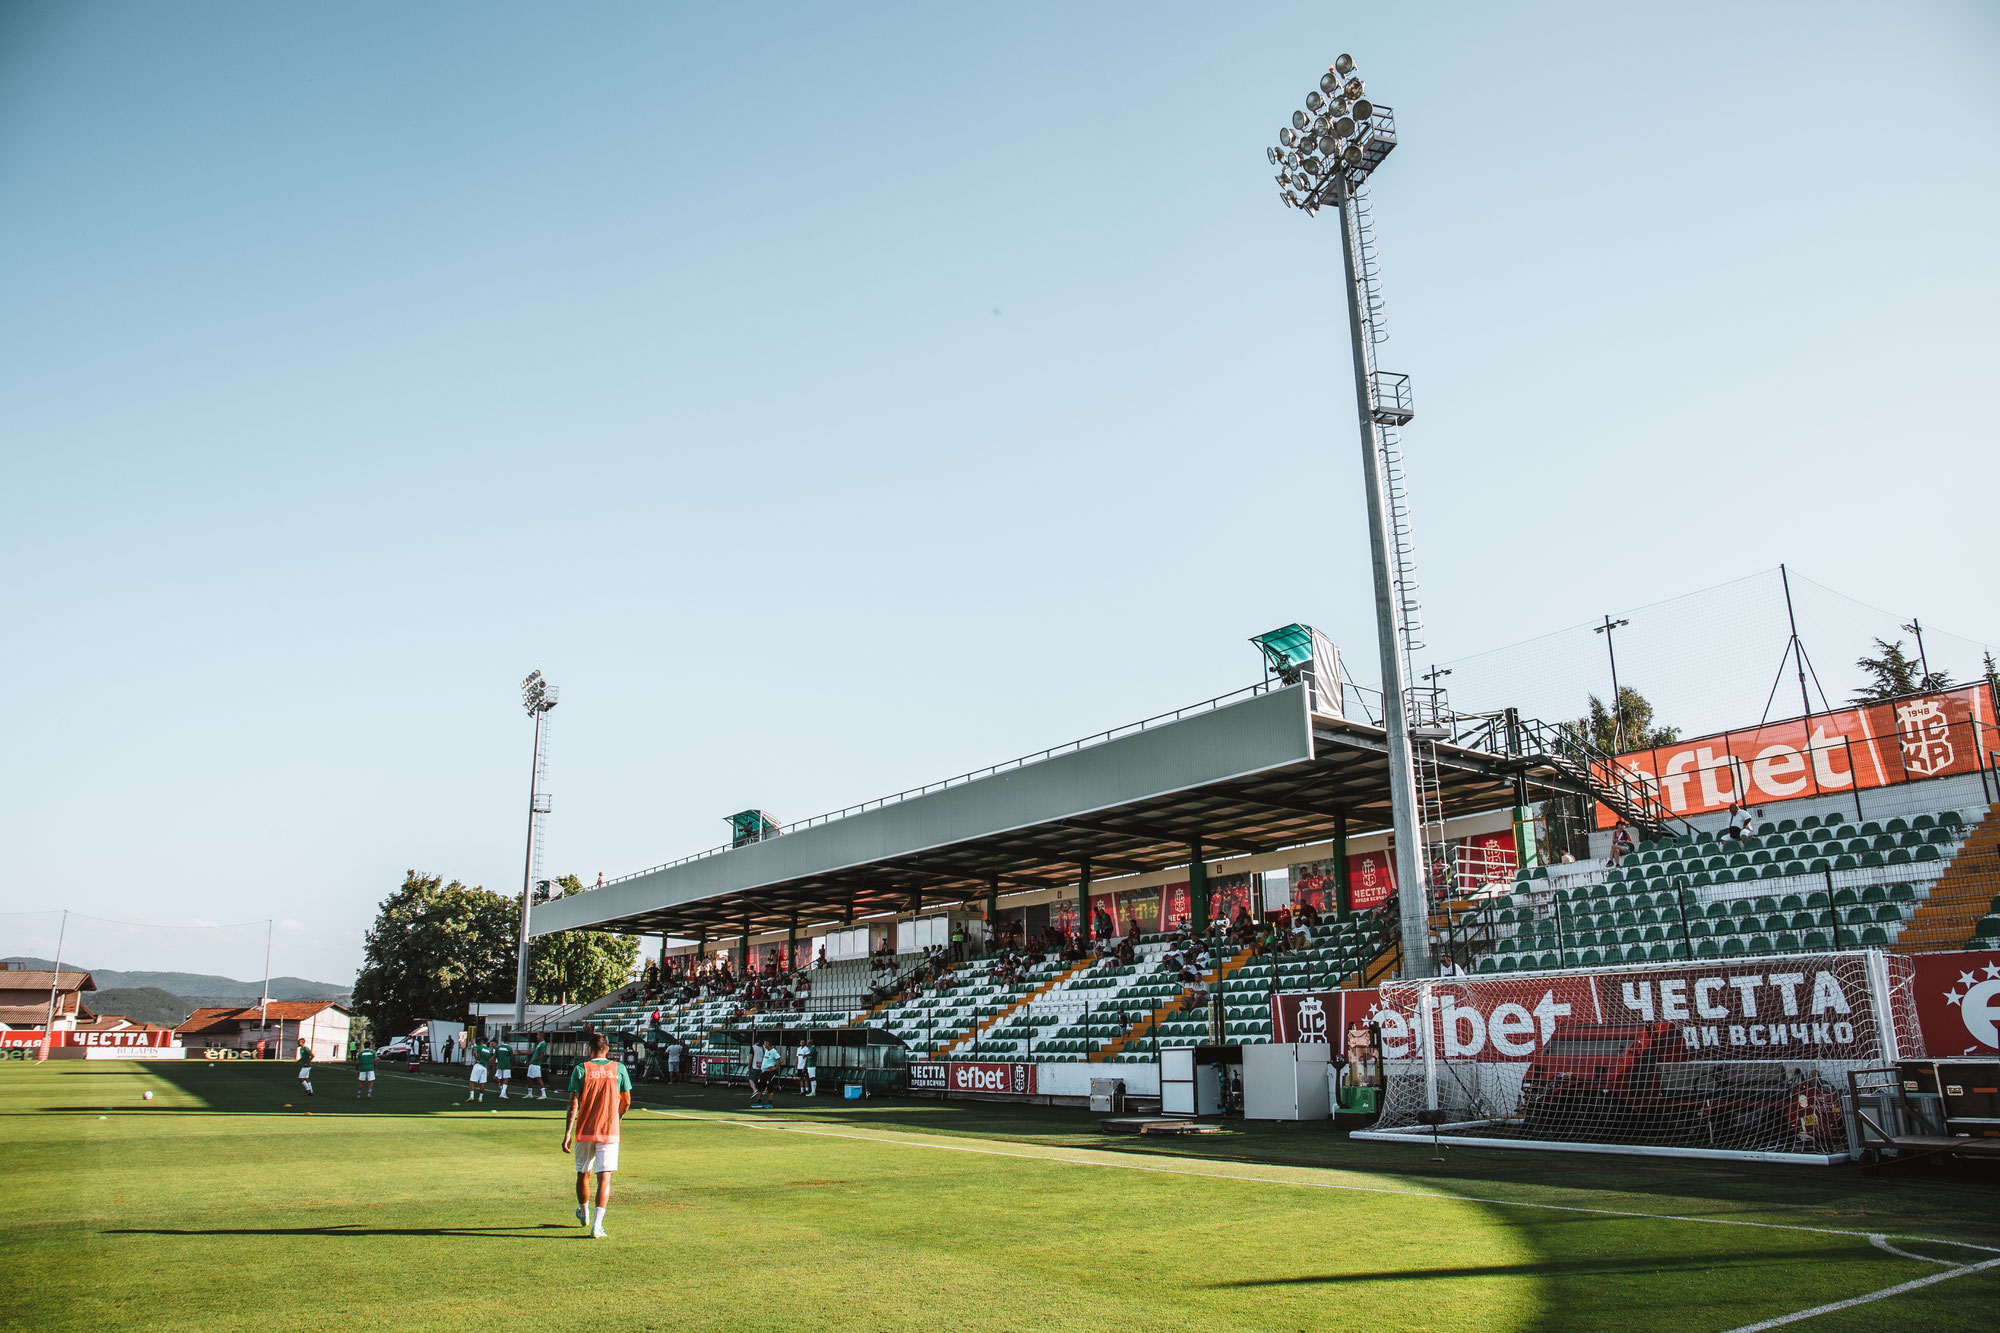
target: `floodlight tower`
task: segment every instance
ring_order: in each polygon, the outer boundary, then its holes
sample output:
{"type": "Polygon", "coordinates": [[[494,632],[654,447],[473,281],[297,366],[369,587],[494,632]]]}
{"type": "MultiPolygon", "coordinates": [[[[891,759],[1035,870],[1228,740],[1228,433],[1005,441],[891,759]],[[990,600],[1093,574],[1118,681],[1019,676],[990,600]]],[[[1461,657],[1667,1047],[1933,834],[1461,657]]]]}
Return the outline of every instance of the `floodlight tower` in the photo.
{"type": "Polygon", "coordinates": [[[542,835],[544,818],[552,808],[552,798],[545,789],[549,734],[549,713],[557,704],[559,691],[537,669],[521,683],[524,708],[534,722],[534,759],[531,779],[527,844],[519,923],[514,1025],[517,1030],[525,1025],[529,966],[529,924],[533,887],[540,875],[543,845],[542,835]]]}
{"type": "Polygon", "coordinates": [[[1369,101],[1353,57],[1342,53],[1279,134],[1279,145],[1266,150],[1285,205],[1316,215],[1321,207],[1333,207],[1340,218],[1350,338],[1364,468],[1381,669],[1405,977],[1434,975],[1428,923],[1430,861],[1425,843],[1426,810],[1419,796],[1411,741],[1413,653],[1423,646],[1407,495],[1397,429],[1413,418],[1408,376],[1380,371],[1375,362],[1380,344],[1386,340],[1378,266],[1366,191],[1367,180],[1397,144],[1392,111],[1369,101]]]}

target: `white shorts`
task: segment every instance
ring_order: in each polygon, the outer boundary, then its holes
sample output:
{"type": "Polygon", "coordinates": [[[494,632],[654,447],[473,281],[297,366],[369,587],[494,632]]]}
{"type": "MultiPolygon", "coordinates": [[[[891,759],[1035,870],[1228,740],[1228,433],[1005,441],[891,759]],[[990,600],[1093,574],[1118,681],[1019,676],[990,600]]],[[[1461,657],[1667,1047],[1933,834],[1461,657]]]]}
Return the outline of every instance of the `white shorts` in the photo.
{"type": "Polygon", "coordinates": [[[310,1079],[311,1075],[311,1067],[307,1065],[299,1067],[298,1072],[298,1077],[302,1080],[310,1079]]]}
{"type": "Polygon", "coordinates": [[[577,1173],[615,1172],[618,1168],[618,1154],[619,1144],[615,1142],[588,1142],[579,1140],[574,1145],[574,1155],[577,1173]]]}
{"type": "Polygon", "coordinates": [[[504,1067],[496,1070],[498,1079],[505,1081],[511,1079],[511,1067],[504,1067]]]}
{"type": "Polygon", "coordinates": [[[526,1073],[526,1078],[533,1080],[539,1080],[543,1077],[540,1065],[528,1065],[526,1073]]]}
{"type": "Polygon", "coordinates": [[[470,1081],[474,1084],[487,1082],[487,1071],[483,1065],[475,1063],[470,1068],[470,1081]]]}
{"type": "Polygon", "coordinates": [[[376,1078],[375,1072],[371,1070],[358,1071],[357,1077],[359,1081],[366,1082],[373,1082],[376,1078]]]}

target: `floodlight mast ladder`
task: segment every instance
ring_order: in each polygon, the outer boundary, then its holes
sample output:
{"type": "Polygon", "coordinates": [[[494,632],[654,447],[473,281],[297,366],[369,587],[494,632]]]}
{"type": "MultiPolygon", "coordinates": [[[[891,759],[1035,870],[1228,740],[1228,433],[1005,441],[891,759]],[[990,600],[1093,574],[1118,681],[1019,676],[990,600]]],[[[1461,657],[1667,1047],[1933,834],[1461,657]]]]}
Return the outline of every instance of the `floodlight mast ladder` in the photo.
{"type": "Polygon", "coordinates": [[[1393,113],[1368,101],[1352,57],[1342,54],[1280,134],[1278,146],[1267,150],[1285,204],[1313,214],[1330,205],[1339,214],[1358,415],[1362,443],[1381,667],[1404,977],[1423,978],[1435,974],[1430,932],[1432,847],[1442,845],[1442,803],[1435,745],[1440,731],[1449,734],[1434,691],[1424,701],[1410,688],[1416,651],[1423,646],[1409,499],[1398,429],[1414,417],[1408,376],[1381,370],[1376,358],[1387,337],[1375,232],[1367,195],[1367,180],[1397,144],[1393,113]],[[1421,765],[1412,735],[1419,724],[1425,737],[1421,765]]]}
{"type": "Polygon", "coordinates": [[[557,705],[559,690],[536,671],[522,682],[523,705],[535,724],[534,753],[530,792],[528,834],[519,922],[514,1030],[525,1028],[530,954],[529,922],[535,887],[542,879],[545,816],[552,810],[552,799],[546,787],[550,730],[549,712],[557,705]]]}

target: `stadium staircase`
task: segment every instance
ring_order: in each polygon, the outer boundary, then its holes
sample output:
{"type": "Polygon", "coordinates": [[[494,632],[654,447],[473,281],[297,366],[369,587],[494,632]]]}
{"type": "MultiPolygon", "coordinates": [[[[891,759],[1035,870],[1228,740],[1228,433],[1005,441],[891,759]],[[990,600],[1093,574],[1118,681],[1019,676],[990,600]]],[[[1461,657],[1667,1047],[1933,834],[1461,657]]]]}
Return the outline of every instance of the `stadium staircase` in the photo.
{"type": "MultiPolygon", "coordinates": [[[[1136,1042],[1157,1034],[1163,1036],[1161,1025],[1184,1011],[1192,998],[1192,991],[1181,990],[1164,1004],[1143,1017],[1088,1056],[1088,1062],[1095,1063],[1114,1062],[1136,1042]]],[[[1255,956],[1254,948],[1246,948],[1221,963],[1205,976],[1205,984],[1219,990],[1224,981],[1255,956]]],[[[1201,1023],[1206,1027],[1206,1015],[1201,1015],[1201,1023]]]]}
{"type": "Polygon", "coordinates": [[[968,1043],[975,1043],[988,1034],[1011,1023],[1016,1017],[1027,1013],[1032,1020],[1031,1007],[1033,1003],[1090,968],[1091,960],[1085,960],[1073,964],[1034,986],[1005,1007],[976,1019],[972,1027],[949,1042],[929,1052],[927,1058],[931,1060],[944,1059],[955,1053],[960,1053],[968,1043]]]}
{"type": "Polygon", "coordinates": [[[534,1030],[544,1031],[576,1024],[596,1016],[615,1005],[622,1006],[638,994],[642,984],[635,979],[592,1001],[567,1006],[545,1015],[530,1018],[523,1026],[523,1031],[534,1030]]]}
{"type": "Polygon", "coordinates": [[[1643,837],[1656,840],[1689,835],[1693,828],[1668,808],[1644,776],[1590,742],[1571,725],[1547,723],[1510,714],[1488,715],[1480,721],[1481,735],[1462,738],[1461,743],[1518,758],[1529,765],[1553,770],[1572,786],[1608,808],[1643,837]]]}
{"type": "Polygon", "coordinates": [[[1913,911],[1893,947],[1897,954],[1955,950],[1968,947],[1987,948],[2000,947],[2000,930],[1986,924],[1995,912],[1994,902],[2000,889],[2000,821],[1988,818],[1988,808],[1926,897],[1913,911]]]}

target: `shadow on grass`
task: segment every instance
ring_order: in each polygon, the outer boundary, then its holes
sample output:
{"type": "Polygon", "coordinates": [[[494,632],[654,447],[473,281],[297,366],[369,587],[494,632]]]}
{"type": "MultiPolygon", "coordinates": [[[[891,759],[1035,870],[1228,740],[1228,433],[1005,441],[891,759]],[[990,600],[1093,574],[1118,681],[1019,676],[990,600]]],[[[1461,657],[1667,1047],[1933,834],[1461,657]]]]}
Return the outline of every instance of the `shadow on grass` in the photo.
{"type": "Polygon", "coordinates": [[[578,1227],[560,1223],[541,1223],[530,1226],[510,1227],[364,1227],[354,1224],[303,1227],[106,1229],[102,1235],[185,1236],[296,1236],[382,1237],[450,1236],[513,1239],[557,1239],[546,1232],[555,1231],[580,1236],[587,1234],[578,1227]]]}
{"type": "Polygon", "coordinates": [[[1239,1280],[1210,1284],[1213,1290],[1269,1287],[1497,1276],[1532,1278],[1601,1276],[1646,1273],[1712,1271],[1765,1267],[1776,1260],[1825,1258],[1825,1250],[1800,1250],[1780,1252],[1767,1251],[1735,1261],[1718,1261],[1711,1257],[1678,1258],[1648,1255],[1622,1260],[1598,1259],[1556,1260],[1510,1265],[1461,1266],[1239,1280]]]}

